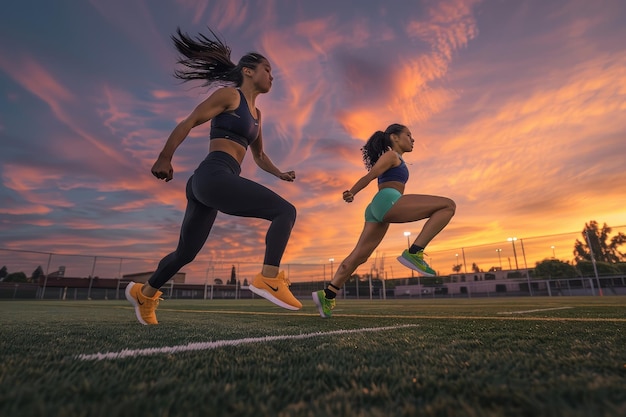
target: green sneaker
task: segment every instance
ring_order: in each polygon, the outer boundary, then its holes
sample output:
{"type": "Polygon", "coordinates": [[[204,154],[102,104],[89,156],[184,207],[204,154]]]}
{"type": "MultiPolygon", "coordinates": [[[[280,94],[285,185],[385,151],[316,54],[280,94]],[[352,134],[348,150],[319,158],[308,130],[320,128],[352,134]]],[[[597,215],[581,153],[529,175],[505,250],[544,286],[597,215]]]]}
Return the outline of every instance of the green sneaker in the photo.
{"type": "Polygon", "coordinates": [[[335,299],[327,299],[325,295],[325,290],[318,290],[320,291],[313,292],[312,295],[313,300],[315,303],[322,318],[330,318],[332,315],[332,310],[335,306],[335,299]]]}
{"type": "Polygon", "coordinates": [[[400,263],[409,268],[416,271],[425,276],[435,276],[436,272],[425,262],[423,258],[424,254],[422,250],[414,254],[409,253],[408,250],[404,250],[401,256],[397,258],[400,263]]]}

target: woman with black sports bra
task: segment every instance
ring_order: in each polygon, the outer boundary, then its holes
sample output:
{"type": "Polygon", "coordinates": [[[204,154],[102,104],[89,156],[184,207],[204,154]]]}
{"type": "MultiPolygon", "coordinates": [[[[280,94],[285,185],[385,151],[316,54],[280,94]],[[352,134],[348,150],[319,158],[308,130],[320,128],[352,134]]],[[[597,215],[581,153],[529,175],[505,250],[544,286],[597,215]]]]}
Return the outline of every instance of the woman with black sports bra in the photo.
{"type": "Polygon", "coordinates": [[[378,131],[371,136],[362,149],[364,163],[369,172],[355,183],[351,189],[343,192],[343,199],[349,203],[353,201],[356,194],[366,187],[371,181],[378,177],[379,190],[365,211],[365,225],[356,246],[346,259],[342,261],[326,289],[313,292],[312,297],[322,318],[330,318],[335,304],[336,295],[343,285],[360,264],[365,263],[382,240],[388,230],[390,223],[402,223],[428,219],[410,248],[404,251],[398,259],[402,264],[424,275],[431,276],[436,274],[423,259],[425,246],[449,223],[455,212],[456,205],[450,198],[426,195],[404,194],[405,185],[409,177],[409,172],[402,157],[403,153],[412,151],[414,141],[408,128],[400,124],[391,124],[384,132],[378,131]]]}
{"type": "Polygon", "coordinates": [[[230,49],[211,30],[214,40],[202,35],[192,38],[177,29],[177,36],[171,36],[181,57],[179,62],[184,68],[175,72],[175,76],[183,81],[203,80],[205,86],[230,85],[218,89],[195,108],[189,116],[174,128],[151,170],[154,176],[167,182],[173,179],[172,156],[193,128],[211,120],[209,154],[189,179],[186,186],[187,205],[176,250],[164,257],[146,284],[128,283],[125,296],[134,307],[138,321],[143,324],[158,324],[155,312],[162,292],[158,290],[183,267],[194,259],[205,243],[218,212],[244,217],[262,218],[271,222],[266,235],[265,256],[261,272],[255,277],[249,287],[253,292],[286,309],[299,310],[302,305],[289,290],[289,283],[279,265],[296,218],[295,207],[268,188],[240,176],[242,162],[249,146],[255,162],[261,169],[291,183],[295,178],[294,171],[281,172],[264,153],[260,110],[255,107],[256,96],[269,92],[272,85],[271,67],[268,60],[258,53],[249,53],[243,56],[236,66],[230,59],[230,49]]]}

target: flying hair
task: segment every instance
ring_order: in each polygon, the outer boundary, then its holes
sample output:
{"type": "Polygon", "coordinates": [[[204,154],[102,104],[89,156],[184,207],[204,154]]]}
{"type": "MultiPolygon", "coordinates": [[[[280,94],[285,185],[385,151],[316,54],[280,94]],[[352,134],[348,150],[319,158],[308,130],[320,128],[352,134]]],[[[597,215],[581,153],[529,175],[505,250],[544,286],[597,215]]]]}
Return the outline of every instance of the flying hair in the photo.
{"type": "Polygon", "coordinates": [[[248,68],[255,69],[258,64],[267,60],[264,56],[255,52],[248,53],[241,58],[238,64],[233,63],[231,59],[231,49],[214,31],[208,28],[211,37],[202,34],[192,37],[177,28],[176,35],[171,36],[175,46],[180,55],[177,61],[182,67],[175,70],[174,76],[184,82],[194,80],[204,80],[203,86],[231,86],[240,87],[243,82],[242,68],[248,68]]]}

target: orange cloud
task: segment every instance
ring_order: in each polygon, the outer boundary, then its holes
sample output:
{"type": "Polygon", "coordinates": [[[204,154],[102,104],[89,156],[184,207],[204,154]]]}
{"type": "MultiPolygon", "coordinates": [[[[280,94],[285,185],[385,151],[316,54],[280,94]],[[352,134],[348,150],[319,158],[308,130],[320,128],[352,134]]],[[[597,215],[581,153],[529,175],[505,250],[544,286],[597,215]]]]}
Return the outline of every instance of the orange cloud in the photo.
{"type": "MultiPolygon", "coordinates": [[[[258,169],[248,155],[241,174],[273,189],[296,206],[299,215],[283,262],[297,279],[329,277],[329,257],[338,265],[354,246],[363,226],[363,211],[377,188],[373,183],[350,204],[343,202],[340,194],[366,172],[358,149],[373,132],[397,121],[408,125],[416,138],[415,151],[405,157],[412,175],[405,192],[449,196],[458,203],[457,216],[427,248],[435,266],[448,274],[458,252],[497,266],[496,246],[502,246],[503,263],[512,259],[506,236],[525,238],[527,256],[547,256],[546,243],[565,248],[573,236],[533,238],[576,229],[591,219],[624,225],[625,179],[623,171],[626,60],[618,44],[619,24],[611,26],[623,10],[615,1],[602,10],[580,9],[585,2],[570,2],[562,7],[545,5],[546,18],[526,4],[504,15],[488,4],[481,6],[480,37],[475,1],[430,1],[402,8],[401,14],[385,3],[348,13],[341,7],[311,9],[309,5],[267,2],[260,6],[241,0],[211,5],[202,1],[180,0],[175,9],[189,25],[208,21],[234,48],[234,57],[256,47],[271,60],[275,78],[273,90],[256,102],[263,113],[264,147],[278,167],[297,171],[296,183],[285,183],[258,169]],[[309,271],[307,262],[320,263],[309,271]]],[[[171,10],[137,2],[124,10],[112,3],[94,2],[94,7],[126,42],[124,47],[146,62],[145,80],[121,81],[112,74],[75,76],[71,81],[42,55],[23,46],[19,55],[0,53],[0,66],[19,93],[7,92],[12,107],[35,98],[51,110],[35,116],[26,136],[42,128],[46,139],[38,153],[19,152],[17,141],[10,143],[16,156],[2,166],[2,180],[16,201],[1,209],[3,227],[19,221],[22,238],[11,245],[79,253],[110,254],[143,258],[134,265],[125,259],[123,269],[154,268],[159,258],[175,248],[185,203],[184,183],[208,149],[208,125],[193,130],[174,158],[175,180],[166,184],[152,177],[149,170],[172,128],[206,97],[206,90],[155,84],[172,71],[173,55],[169,33],[155,24],[157,13],[171,10]],[[83,213],[85,203],[98,213],[83,213]],[[162,66],[154,73],[153,60],[162,66]]],[[[231,259],[244,274],[257,273],[263,254],[267,221],[219,215],[207,244],[193,264],[184,268],[196,282],[210,276],[208,265],[229,276],[231,259]]],[[[416,236],[424,222],[393,225],[373,258],[385,256],[389,275],[407,274],[393,258],[406,245],[405,230],[416,236]]],[[[10,120],[0,120],[2,135],[20,138],[10,120]]],[[[374,259],[361,268],[368,271],[374,259]]]]}

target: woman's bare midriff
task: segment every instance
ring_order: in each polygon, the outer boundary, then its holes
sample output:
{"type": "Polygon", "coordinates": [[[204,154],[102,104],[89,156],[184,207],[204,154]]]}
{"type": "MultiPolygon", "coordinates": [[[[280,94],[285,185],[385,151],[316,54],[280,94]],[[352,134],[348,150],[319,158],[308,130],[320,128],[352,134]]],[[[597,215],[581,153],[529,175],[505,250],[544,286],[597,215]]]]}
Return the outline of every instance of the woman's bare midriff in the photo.
{"type": "Polygon", "coordinates": [[[383,183],[378,186],[379,191],[385,188],[392,188],[398,191],[402,194],[404,194],[405,185],[401,182],[395,181],[389,181],[383,183]]]}
{"type": "Polygon", "coordinates": [[[218,151],[224,152],[230,155],[237,160],[241,166],[246,153],[246,148],[231,140],[223,138],[216,138],[210,140],[209,152],[218,151]]]}

